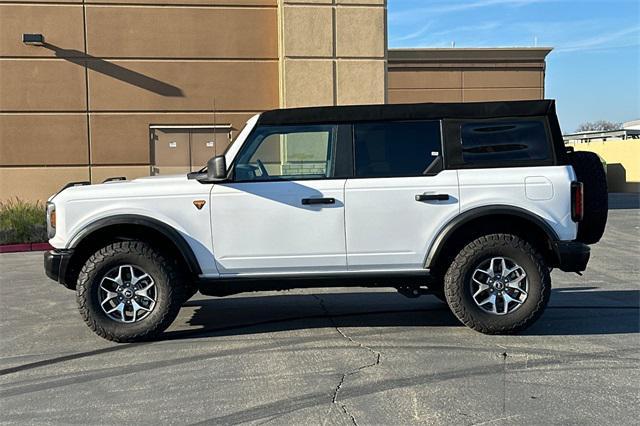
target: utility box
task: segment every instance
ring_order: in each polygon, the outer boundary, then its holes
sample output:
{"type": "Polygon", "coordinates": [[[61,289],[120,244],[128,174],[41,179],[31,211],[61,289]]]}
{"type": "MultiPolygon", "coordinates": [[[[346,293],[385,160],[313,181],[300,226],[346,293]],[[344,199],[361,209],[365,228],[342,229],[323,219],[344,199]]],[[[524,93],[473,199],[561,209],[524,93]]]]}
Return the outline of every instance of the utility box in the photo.
{"type": "Polygon", "coordinates": [[[153,125],[150,128],[150,143],[151,175],[180,174],[198,170],[205,166],[208,160],[217,155],[222,154],[231,141],[231,125],[225,125],[185,125],[175,126],[153,125]]]}

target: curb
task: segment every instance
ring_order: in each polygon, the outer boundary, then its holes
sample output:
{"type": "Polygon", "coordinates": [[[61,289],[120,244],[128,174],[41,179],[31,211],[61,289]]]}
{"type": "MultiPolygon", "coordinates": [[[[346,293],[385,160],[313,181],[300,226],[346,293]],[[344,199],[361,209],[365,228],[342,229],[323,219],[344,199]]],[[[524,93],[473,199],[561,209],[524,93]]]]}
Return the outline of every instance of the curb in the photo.
{"type": "Polygon", "coordinates": [[[0,245],[0,253],[30,252],[33,251],[44,251],[54,249],[49,243],[43,242],[37,242],[35,243],[9,244],[0,245]]]}

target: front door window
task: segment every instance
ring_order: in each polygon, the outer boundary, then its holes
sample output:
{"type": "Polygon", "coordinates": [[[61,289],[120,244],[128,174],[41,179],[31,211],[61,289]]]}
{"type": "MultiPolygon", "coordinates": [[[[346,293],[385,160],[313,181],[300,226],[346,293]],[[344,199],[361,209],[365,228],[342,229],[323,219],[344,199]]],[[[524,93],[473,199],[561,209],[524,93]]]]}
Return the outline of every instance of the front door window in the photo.
{"type": "Polygon", "coordinates": [[[252,138],[239,154],[235,167],[235,181],[262,181],[279,180],[320,179],[331,177],[333,173],[333,161],[336,135],[335,126],[329,125],[316,125],[312,126],[265,126],[258,128],[252,138]]]}

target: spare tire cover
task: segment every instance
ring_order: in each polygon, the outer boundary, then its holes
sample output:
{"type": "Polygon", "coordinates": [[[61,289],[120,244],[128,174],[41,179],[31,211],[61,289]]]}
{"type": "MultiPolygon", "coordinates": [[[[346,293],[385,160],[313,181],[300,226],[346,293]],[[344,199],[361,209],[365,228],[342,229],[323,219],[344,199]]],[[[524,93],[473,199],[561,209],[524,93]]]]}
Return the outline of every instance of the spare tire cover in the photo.
{"type": "Polygon", "coordinates": [[[608,212],[608,195],[606,175],[601,159],[596,153],[582,151],[569,153],[568,158],[577,176],[578,181],[582,182],[584,186],[584,215],[583,220],[579,223],[578,228],[577,240],[587,244],[594,244],[600,240],[604,232],[607,220],[608,212]]]}

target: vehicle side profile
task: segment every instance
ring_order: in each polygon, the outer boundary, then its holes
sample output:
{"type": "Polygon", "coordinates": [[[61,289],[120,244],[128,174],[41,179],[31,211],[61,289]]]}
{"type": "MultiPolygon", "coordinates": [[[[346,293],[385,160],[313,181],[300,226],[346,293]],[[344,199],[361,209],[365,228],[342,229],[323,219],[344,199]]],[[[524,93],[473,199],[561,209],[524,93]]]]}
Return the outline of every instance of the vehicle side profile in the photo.
{"type": "Polygon", "coordinates": [[[508,102],[342,106],[272,110],[253,116],[223,155],[212,158],[203,170],[186,175],[146,177],[129,181],[109,181],[102,184],[71,183],[49,199],[46,207],[51,250],[44,255],[45,271],[50,278],[75,291],[81,315],[92,330],[106,339],[122,342],[156,338],[171,324],[183,303],[198,291],[204,295],[224,296],[243,292],[338,286],[391,287],[411,298],[430,293],[446,302],[460,321],[483,334],[515,333],[531,325],[541,315],[551,294],[551,268],[578,273],[586,269],[592,244],[601,239],[607,220],[607,191],[603,166],[595,154],[568,151],[563,142],[553,100],[508,102]]]}

